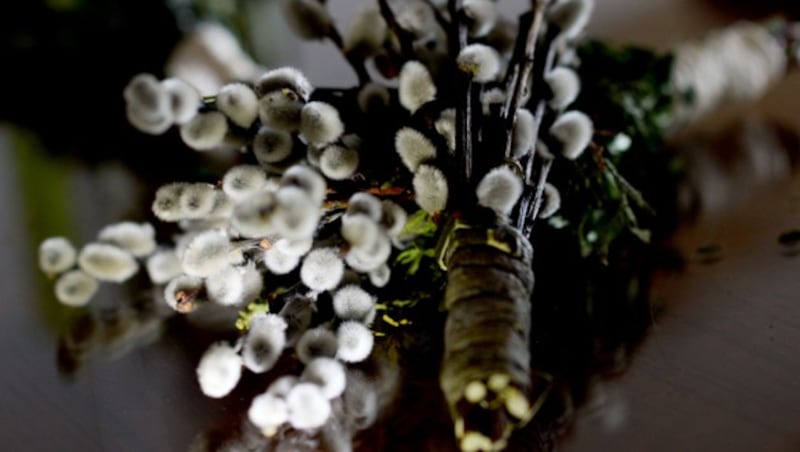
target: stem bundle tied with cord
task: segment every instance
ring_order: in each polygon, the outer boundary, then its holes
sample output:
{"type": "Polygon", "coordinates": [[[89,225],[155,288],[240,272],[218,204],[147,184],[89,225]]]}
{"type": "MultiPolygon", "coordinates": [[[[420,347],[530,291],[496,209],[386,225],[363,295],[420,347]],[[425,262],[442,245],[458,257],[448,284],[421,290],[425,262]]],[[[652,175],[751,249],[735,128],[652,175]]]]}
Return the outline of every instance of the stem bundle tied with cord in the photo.
{"type": "MultiPolygon", "coordinates": [[[[547,262],[549,256],[534,253],[535,232],[544,227],[571,234],[581,257],[608,264],[619,238],[649,241],[655,212],[639,185],[649,174],[624,175],[633,162],[655,156],[662,137],[680,122],[693,119],[725,99],[757,97],[786,70],[796,46],[792,27],[782,21],[740,25],[673,54],[660,55],[640,50],[619,50],[579,39],[595,4],[589,0],[535,0],[516,22],[501,16],[491,0],[379,1],[360,10],[345,33],[338,30],[323,1],[282,0],[289,25],[303,38],[331,40],[355,71],[359,85],[348,88],[313,87],[300,70],[286,67],[269,70],[256,79],[232,82],[206,98],[186,82],[140,74],[124,90],[129,121],[142,132],[159,135],[175,126],[186,145],[200,152],[241,151],[239,163],[215,180],[170,183],[158,189],[152,207],[155,218],[176,225],[172,243],[157,245],[152,225],[126,222],[108,226],[78,253],[66,238],[47,239],[40,249],[42,270],[56,277],[56,296],[65,305],[86,306],[102,281],[125,282],[143,263],[153,284],[163,287],[163,300],[178,313],[190,313],[214,305],[237,312],[238,341],[213,343],[196,367],[201,390],[210,397],[225,397],[235,388],[243,372],[270,375],[269,388],[254,399],[247,417],[269,439],[302,430],[312,438],[329,434],[332,423],[349,439],[365,426],[350,421],[364,412],[347,388],[364,382],[352,372],[376,350],[410,353],[399,338],[424,304],[439,306],[447,313],[443,331],[427,331],[444,342],[438,381],[453,422],[456,444],[463,450],[501,450],[515,431],[530,423],[552,392],[553,375],[541,369],[530,351],[535,262],[547,262]],[[286,359],[293,360],[286,375],[274,375],[286,359]],[[733,57],[711,59],[702,55],[722,50],[733,57]],[[740,61],[758,61],[756,68],[740,61]]],[[[564,278],[540,272],[538,278],[564,278]]]]}

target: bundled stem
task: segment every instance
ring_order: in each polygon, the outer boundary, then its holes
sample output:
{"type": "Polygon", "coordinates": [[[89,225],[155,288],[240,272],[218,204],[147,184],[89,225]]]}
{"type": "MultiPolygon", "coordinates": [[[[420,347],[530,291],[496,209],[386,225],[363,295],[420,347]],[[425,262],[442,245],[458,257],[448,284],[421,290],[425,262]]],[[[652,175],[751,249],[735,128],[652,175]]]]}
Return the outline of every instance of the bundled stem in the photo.
{"type": "Polygon", "coordinates": [[[533,252],[528,240],[511,227],[499,226],[492,228],[457,227],[452,233],[453,239],[448,261],[448,281],[445,297],[445,306],[449,312],[445,327],[445,348],[440,383],[454,418],[456,435],[462,450],[496,450],[504,446],[515,425],[527,421],[532,414],[529,338],[530,332],[530,302],[534,280],[531,264],[533,252]]]}

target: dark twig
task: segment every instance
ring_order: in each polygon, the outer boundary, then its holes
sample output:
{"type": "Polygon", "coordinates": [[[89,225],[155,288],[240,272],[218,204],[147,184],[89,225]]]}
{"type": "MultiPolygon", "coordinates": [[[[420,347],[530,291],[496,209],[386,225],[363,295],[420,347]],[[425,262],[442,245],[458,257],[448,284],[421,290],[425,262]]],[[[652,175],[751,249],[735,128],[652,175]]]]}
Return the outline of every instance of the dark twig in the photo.
{"type": "Polygon", "coordinates": [[[363,86],[371,81],[371,78],[368,73],[363,59],[358,57],[357,55],[352,52],[348,51],[345,47],[343,39],[341,35],[335,27],[330,27],[328,33],[328,37],[337,47],[341,52],[355,72],[360,86],[363,86]]]}
{"type": "Polygon", "coordinates": [[[402,55],[405,60],[411,60],[415,58],[415,52],[413,47],[414,37],[413,33],[403,28],[402,27],[397,20],[387,0],[378,0],[380,13],[386,22],[389,28],[399,41],[402,55]]]}
{"type": "Polygon", "coordinates": [[[435,19],[440,26],[446,33],[450,28],[451,24],[447,17],[445,17],[439,9],[435,7],[431,0],[424,0],[426,4],[430,7],[434,15],[435,19]]]}
{"type": "Polygon", "coordinates": [[[524,219],[524,225],[523,234],[531,240],[534,226],[538,217],[542,202],[542,197],[544,188],[554,159],[547,159],[538,159],[542,161],[540,169],[538,181],[533,192],[533,198],[529,205],[524,210],[520,209],[520,214],[524,219]]]}
{"type": "MultiPolygon", "coordinates": [[[[523,15],[520,19],[520,30],[526,30],[523,46],[519,40],[514,52],[507,79],[507,97],[502,111],[506,134],[504,154],[506,158],[510,158],[513,129],[516,113],[520,106],[527,81],[530,79],[533,68],[537,37],[544,24],[544,15],[550,0],[537,0],[534,11],[523,15]]],[[[524,34],[520,32],[520,40],[524,34]]]]}
{"type": "MultiPolygon", "coordinates": [[[[548,33],[546,40],[548,48],[543,67],[539,73],[540,77],[532,82],[532,89],[544,80],[544,75],[548,73],[552,68],[554,64],[556,55],[558,50],[556,44],[556,33],[548,33]]],[[[539,130],[543,121],[546,110],[546,100],[542,98],[537,101],[535,112],[533,112],[534,118],[533,136],[539,137],[539,130]]],[[[532,170],[530,165],[526,167],[525,176],[525,181],[532,184],[532,170]]]]}
{"type": "MultiPolygon", "coordinates": [[[[473,127],[473,82],[467,74],[455,68],[458,82],[456,93],[463,93],[463,95],[457,95],[456,116],[456,146],[455,157],[458,179],[460,186],[465,188],[470,187],[472,174],[474,138],[473,127]]],[[[463,47],[467,46],[468,28],[461,14],[462,0],[450,0],[448,6],[451,19],[451,24],[449,36],[450,51],[454,61],[463,47]]]]}

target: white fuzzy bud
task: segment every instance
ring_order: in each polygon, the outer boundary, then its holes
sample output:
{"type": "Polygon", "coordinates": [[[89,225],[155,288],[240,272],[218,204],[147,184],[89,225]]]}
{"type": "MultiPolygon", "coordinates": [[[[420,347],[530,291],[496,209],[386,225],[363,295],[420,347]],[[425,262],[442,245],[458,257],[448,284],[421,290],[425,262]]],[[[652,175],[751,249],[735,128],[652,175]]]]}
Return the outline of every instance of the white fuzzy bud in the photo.
{"type": "Polygon", "coordinates": [[[184,124],[192,119],[197,113],[202,100],[199,92],[192,86],[183,80],[175,78],[169,78],[160,82],[163,88],[169,96],[169,102],[174,122],[178,124],[184,124]]]}
{"type": "Polygon", "coordinates": [[[398,4],[398,9],[395,15],[398,23],[403,29],[409,31],[417,37],[423,36],[430,32],[435,25],[435,18],[430,7],[420,0],[407,0],[398,4]]]}
{"type": "Polygon", "coordinates": [[[366,243],[359,247],[354,247],[350,249],[345,258],[347,265],[357,272],[365,273],[376,269],[386,263],[391,254],[392,247],[390,239],[384,234],[378,234],[371,243],[366,243]]]}
{"type": "Polygon", "coordinates": [[[197,219],[187,219],[181,220],[178,224],[183,231],[192,232],[197,232],[209,229],[223,229],[229,227],[229,219],[225,218],[213,218],[209,215],[207,218],[197,219]]]}
{"type": "Polygon", "coordinates": [[[146,73],[141,73],[133,77],[126,86],[123,92],[123,96],[127,104],[141,111],[148,112],[156,112],[168,109],[169,105],[169,99],[160,83],[154,75],[146,73]]]}
{"type": "Polygon", "coordinates": [[[219,230],[208,230],[199,233],[192,238],[188,243],[181,257],[182,266],[184,271],[187,275],[201,277],[208,277],[221,269],[229,263],[232,247],[228,236],[223,232],[219,230]]]}
{"type": "Polygon", "coordinates": [[[255,373],[262,373],[271,369],[279,359],[286,344],[286,332],[287,324],[280,316],[273,314],[269,314],[255,318],[246,337],[242,351],[243,365],[255,373]]]}
{"type": "Polygon", "coordinates": [[[289,27],[301,38],[312,40],[320,40],[327,37],[333,24],[333,21],[325,4],[321,3],[316,0],[282,0],[281,4],[289,27]]]}
{"type": "Polygon", "coordinates": [[[445,138],[449,151],[454,151],[456,146],[456,114],[455,109],[447,109],[442,111],[439,117],[434,124],[436,131],[445,138]]]}
{"type": "Polygon", "coordinates": [[[424,104],[435,99],[437,90],[430,74],[425,66],[420,61],[408,61],[403,66],[399,75],[399,84],[398,91],[400,104],[412,113],[424,104]]]}
{"type": "Polygon", "coordinates": [[[511,211],[521,195],[523,190],[522,179],[506,166],[499,166],[489,171],[481,180],[476,189],[478,204],[488,208],[490,208],[503,215],[508,215],[511,211]]]}
{"type": "Polygon", "coordinates": [[[263,125],[286,131],[293,132],[299,130],[301,122],[301,114],[305,103],[293,90],[287,89],[270,92],[264,95],[259,101],[259,116],[263,125]]]}
{"type": "Polygon", "coordinates": [[[139,74],[132,79],[123,91],[123,95],[126,101],[126,112],[129,122],[140,131],[155,135],[164,133],[172,124],[174,119],[170,107],[170,97],[162,86],[152,74],[139,74]]]}
{"type": "Polygon", "coordinates": [[[205,279],[205,286],[207,295],[210,300],[216,303],[227,306],[239,303],[244,292],[244,287],[243,272],[237,267],[230,265],[226,265],[205,279]]]}
{"type": "Polygon", "coordinates": [[[97,279],[102,281],[121,282],[125,281],[134,275],[138,269],[138,264],[132,255],[128,252],[116,246],[102,243],[89,243],[81,251],[78,257],[78,261],[80,268],[88,274],[97,279]]]}
{"type": "Polygon", "coordinates": [[[155,231],[152,225],[148,223],[121,222],[116,224],[108,225],[101,229],[97,236],[100,241],[111,243],[131,253],[136,257],[143,257],[152,253],[156,249],[155,235],[155,231]]]}
{"type": "Polygon", "coordinates": [[[220,398],[225,396],[231,392],[237,384],[241,376],[242,358],[237,354],[235,349],[226,343],[217,343],[211,345],[203,355],[197,367],[196,371],[201,390],[207,396],[215,398],[220,398]]]}
{"type": "Polygon", "coordinates": [[[292,427],[296,429],[312,429],[321,427],[326,423],[331,414],[332,410],[329,400],[324,394],[318,385],[310,383],[297,383],[286,396],[286,401],[289,412],[289,422],[292,427]]]}
{"type": "Polygon", "coordinates": [[[146,270],[151,281],[155,284],[163,284],[181,274],[183,270],[180,261],[174,251],[170,250],[164,250],[153,253],[146,261],[146,270]]]}
{"type": "Polygon", "coordinates": [[[341,236],[353,247],[362,247],[373,242],[382,232],[377,222],[365,214],[346,214],[341,217],[341,236]]]}
{"type": "Polygon", "coordinates": [[[338,343],[337,354],[337,358],[345,362],[352,363],[361,362],[367,358],[371,352],[374,344],[374,338],[372,332],[362,323],[355,321],[345,321],[339,327],[337,331],[337,339],[338,343]]]}
{"type": "Polygon", "coordinates": [[[129,105],[126,108],[126,117],[129,123],[138,130],[151,135],[160,135],[167,131],[173,124],[173,119],[171,115],[165,112],[157,115],[146,115],[139,111],[138,111],[129,105]]]}
{"type": "Polygon", "coordinates": [[[180,127],[180,135],[185,144],[191,148],[200,151],[205,151],[214,149],[222,145],[228,132],[228,124],[224,115],[220,112],[212,111],[213,112],[200,113],[195,116],[188,122],[180,127]]]}
{"type": "Polygon", "coordinates": [[[311,326],[312,318],[316,310],[316,300],[309,297],[298,297],[289,298],[280,311],[278,315],[284,319],[287,324],[286,335],[288,345],[293,346],[296,344],[299,338],[311,326]]]}
{"type": "Polygon", "coordinates": [[[594,7],[594,0],[559,0],[551,8],[548,15],[548,20],[561,30],[561,36],[567,39],[572,39],[576,37],[581,33],[588,23],[591,17],[594,7]]]}
{"type": "Polygon", "coordinates": [[[559,190],[550,183],[545,183],[542,202],[539,213],[539,218],[544,219],[551,217],[560,208],[561,202],[561,198],[559,190]]]}
{"type": "Polygon", "coordinates": [[[379,394],[380,389],[377,383],[378,380],[373,377],[367,375],[361,371],[347,368],[347,386],[345,392],[342,397],[343,408],[351,419],[357,419],[357,428],[362,429],[367,428],[375,423],[378,417],[381,406],[381,397],[379,394]]]}
{"type": "Polygon", "coordinates": [[[250,263],[242,267],[243,288],[242,302],[247,303],[259,297],[264,285],[264,275],[258,270],[253,262],[250,263]]]}
{"type": "Polygon", "coordinates": [[[75,265],[77,254],[76,250],[70,241],[63,237],[52,237],[45,240],[40,244],[38,252],[39,266],[44,273],[52,275],[61,273],[69,269],[75,265]]]}
{"type": "Polygon", "coordinates": [[[375,301],[372,296],[359,286],[352,284],[339,288],[333,296],[333,305],[335,314],[341,319],[348,320],[364,321],[375,307],[375,301]]]}
{"type": "Polygon", "coordinates": [[[443,210],[446,207],[448,198],[448,186],[446,177],[442,171],[434,166],[424,164],[419,166],[414,175],[412,183],[415,193],[415,201],[421,208],[430,214],[443,210]]]}
{"type": "Polygon", "coordinates": [[[301,282],[311,289],[319,292],[335,288],[341,280],[344,274],[344,264],[335,248],[320,248],[314,250],[307,254],[303,261],[300,271],[301,282]]]}
{"type": "Polygon", "coordinates": [[[312,144],[307,146],[306,153],[306,162],[315,169],[319,170],[320,165],[320,161],[322,153],[326,147],[317,147],[312,144]]]}
{"type": "Polygon", "coordinates": [[[264,237],[273,233],[275,229],[273,219],[276,208],[275,194],[267,190],[262,190],[236,205],[231,220],[233,228],[244,237],[253,238],[264,237]]]}
{"type": "Polygon", "coordinates": [[[164,288],[164,298],[167,304],[173,309],[182,313],[187,313],[193,311],[196,306],[196,301],[198,301],[198,295],[202,290],[204,286],[204,282],[202,278],[191,276],[181,274],[170,280],[164,288]]]}
{"type": "Polygon", "coordinates": [[[348,200],[346,212],[348,215],[362,214],[366,215],[374,221],[380,221],[382,214],[382,204],[379,198],[367,192],[356,192],[348,200]]]}
{"type": "Polygon", "coordinates": [[[311,249],[313,245],[313,238],[308,238],[292,240],[284,238],[280,239],[272,245],[286,254],[301,257],[308,253],[311,249]]]}
{"type": "Polygon", "coordinates": [[[239,165],[229,169],[223,178],[222,183],[222,190],[235,202],[241,202],[264,188],[267,181],[266,173],[258,166],[254,165],[239,165]]]}
{"type": "Polygon", "coordinates": [[[488,82],[494,80],[498,73],[500,68],[500,58],[498,53],[493,48],[483,44],[470,44],[461,49],[456,61],[460,70],[469,74],[474,81],[481,83],[488,82]]]}
{"type": "Polygon", "coordinates": [[[384,264],[377,268],[367,273],[371,284],[379,289],[387,285],[391,277],[391,270],[389,266],[384,264]]]}
{"type": "Polygon", "coordinates": [[[299,360],[306,364],[310,363],[313,359],[320,357],[327,357],[331,358],[336,355],[338,346],[337,337],[332,331],[322,327],[318,327],[307,330],[300,338],[295,348],[299,360]]]}
{"type": "Polygon", "coordinates": [[[343,39],[346,50],[358,50],[368,54],[380,49],[388,36],[388,27],[379,10],[373,4],[368,4],[363,6],[357,11],[352,20],[343,39]]]}
{"type": "Polygon", "coordinates": [[[511,150],[513,158],[520,158],[528,154],[533,148],[535,138],[535,122],[533,114],[528,109],[518,109],[516,115],[513,132],[511,150]]]}
{"type": "Polygon", "coordinates": [[[363,146],[363,139],[359,135],[351,133],[351,134],[342,135],[340,140],[342,144],[346,147],[357,151],[361,151],[363,146]]]}
{"type": "Polygon", "coordinates": [[[580,156],[590,143],[594,132],[593,124],[590,118],[585,114],[579,111],[569,111],[558,117],[550,128],[550,134],[562,144],[561,152],[564,157],[573,160],[580,156]]]}
{"type": "Polygon", "coordinates": [[[250,127],[258,116],[258,99],[254,91],[248,86],[242,83],[231,83],[223,87],[217,95],[216,105],[218,110],[223,113],[235,124],[245,129],[250,127]]]}
{"type": "Polygon", "coordinates": [[[551,108],[558,111],[562,110],[575,101],[580,91],[580,81],[574,70],[564,67],[556,67],[547,74],[544,78],[545,82],[549,85],[552,96],[549,102],[551,108]]]}
{"type": "Polygon", "coordinates": [[[502,55],[509,55],[513,52],[518,32],[517,22],[503,17],[498,17],[492,29],[486,37],[486,43],[494,48],[502,55]]]}
{"type": "Polygon", "coordinates": [[[174,250],[179,260],[181,260],[187,248],[189,243],[191,243],[192,239],[198,235],[202,231],[199,230],[195,231],[191,231],[175,236],[173,240],[175,244],[174,250]]]}
{"type": "Polygon", "coordinates": [[[312,143],[318,145],[322,145],[330,143],[338,139],[344,131],[344,125],[336,108],[327,103],[316,101],[306,103],[301,112],[300,131],[307,140],[312,143]]]}
{"type": "Polygon", "coordinates": [[[298,187],[305,191],[308,196],[319,206],[325,198],[327,188],[325,180],[318,172],[308,166],[300,165],[294,165],[284,172],[279,183],[282,187],[293,186],[298,187]]]}
{"type": "Polygon", "coordinates": [[[488,34],[494,26],[497,20],[498,15],[496,6],[494,2],[489,0],[464,0],[462,6],[464,13],[471,21],[469,32],[470,36],[475,37],[482,37],[488,34]]]}
{"type": "Polygon", "coordinates": [[[263,432],[270,437],[276,431],[279,426],[288,421],[288,407],[284,399],[273,394],[268,393],[264,393],[254,397],[248,410],[248,417],[251,422],[263,432]]]}
{"type": "Polygon", "coordinates": [[[357,151],[341,146],[335,144],[326,147],[320,155],[319,166],[321,172],[328,178],[334,180],[344,180],[349,178],[354,174],[358,167],[359,163],[359,155],[357,151]]]}
{"type": "Polygon", "coordinates": [[[408,215],[406,211],[403,207],[391,200],[384,200],[382,203],[382,213],[381,222],[390,237],[396,237],[401,233],[406,224],[408,215]]]}
{"type": "Polygon", "coordinates": [[[555,158],[554,154],[550,150],[548,146],[541,140],[538,140],[535,149],[536,155],[544,159],[551,160],[555,158]]]}
{"type": "Polygon", "coordinates": [[[389,105],[391,99],[389,91],[386,87],[378,83],[373,82],[369,82],[362,87],[359,92],[357,98],[358,105],[361,111],[368,113],[379,112],[389,105]]]}
{"type": "Polygon", "coordinates": [[[253,151],[256,158],[261,165],[266,165],[275,164],[283,161],[291,155],[294,146],[294,142],[290,133],[286,131],[262,127],[255,136],[253,142],[253,151]]]}
{"type": "Polygon", "coordinates": [[[284,375],[275,379],[270,385],[265,393],[284,399],[295,385],[299,382],[299,378],[293,375],[284,375]]]}
{"type": "Polygon", "coordinates": [[[55,283],[55,294],[59,302],[65,305],[75,307],[85,306],[97,291],[99,285],[96,279],[81,270],[72,270],[61,275],[55,283]]]}
{"type": "Polygon", "coordinates": [[[152,206],[152,210],[156,217],[167,222],[176,222],[183,218],[183,214],[180,205],[180,196],[189,184],[180,182],[176,183],[172,183],[161,186],[157,191],[152,206]]]}
{"type": "Polygon", "coordinates": [[[313,359],[307,366],[301,376],[301,380],[315,384],[321,388],[322,392],[329,400],[337,398],[344,392],[346,385],[346,375],[344,365],[335,359],[324,357],[313,359]]]}
{"type": "Polygon", "coordinates": [[[214,206],[216,201],[216,190],[213,185],[206,183],[192,183],[184,186],[179,198],[179,205],[182,219],[203,219],[210,213],[214,206]]]}
{"type": "Polygon", "coordinates": [[[294,270],[299,264],[300,260],[298,256],[287,253],[276,247],[272,247],[264,252],[264,262],[268,270],[272,273],[278,275],[282,275],[287,274],[294,270]]]}
{"type": "MultiPolygon", "coordinates": [[[[480,99],[481,99],[482,111],[484,115],[490,115],[494,109],[502,106],[506,99],[506,93],[502,88],[497,87],[482,91],[480,99]]],[[[455,113],[453,110],[453,117],[455,121],[455,113]]]]}
{"type": "Polygon", "coordinates": [[[214,190],[214,202],[210,210],[207,214],[207,220],[228,220],[231,216],[235,206],[233,201],[223,190],[214,190]]]}
{"type": "Polygon", "coordinates": [[[293,240],[305,239],[313,236],[316,230],[320,216],[320,208],[301,187],[286,186],[280,188],[275,194],[277,205],[273,220],[276,233],[286,238],[293,240]]]}
{"type": "Polygon", "coordinates": [[[301,98],[307,102],[313,90],[312,86],[308,80],[302,72],[292,67],[282,67],[268,71],[261,76],[256,84],[256,93],[260,98],[271,92],[289,89],[296,93],[301,98]]]}
{"type": "Polygon", "coordinates": [[[395,134],[395,148],[401,158],[402,163],[412,172],[416,172],[421,164],[433,159],[436,157],[436,148],[433,143],[423,134],[415,129],[408,127],[403,127],[395,134]]]}

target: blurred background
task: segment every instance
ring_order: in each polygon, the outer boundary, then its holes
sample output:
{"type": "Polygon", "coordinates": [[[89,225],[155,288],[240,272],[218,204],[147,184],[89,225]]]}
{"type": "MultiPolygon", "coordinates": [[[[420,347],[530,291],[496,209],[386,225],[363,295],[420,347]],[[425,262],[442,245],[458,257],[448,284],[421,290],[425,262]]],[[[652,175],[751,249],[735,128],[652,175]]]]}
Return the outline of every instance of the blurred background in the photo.
{"type": "MultiPolygon", "coordinates": [[[[226,159],[198,155],[181,144],[174,131],[163,137],[146,137],[126,125],[121,89],[136,72],[164,73],[191,70],[210,91],[223,79],[241,77],[265,67],[292,64],[308,73],[313,83],[333,86],[355,84],[351,71],[332,44],[299,42],[284,25],[275,0],[38,0],[18,3],[0,18],[0,79],[5,88],[0,107],[0,238],[7,248],[0,256],[0,356],[7,362],[0,374],[0,446],[3,450],[166,451],[203,450],[217,432],[237,428],[248,399],[231,397],[221,402],[204,398],[196,387],[194,367],[205,345],[213,339],[213,327],[196,329],[191,322],[168,319],[141,285],[103,286],[90,311],[75,312],[56,303],[51,284],[36,268],[36,248],[43,238],[63,234],[79,244],[91,240],[102,225],[124,219],[145,220],[151,194],[160,183],[214,172],[226,159]],[[254,55],[255,64],[226,61],[235,46],[230,37],[203,22],[211,17],[241,39],[241,50],[254,55]],[[207,38],[191,37],[201,27],[207,38]]],[[[635,451],[800,451],[800,263],[795,242],[778,242],[779,235],[800,228],[800,179],[788,172],[765,183],[749,184],[732,164],[715,179],[726,197],[680,226],[668,243],[685,265],[657,273],[651,290],[652,316],[647,335],[624,368],[587,376],[586,400],[564,428],[557,447],[570,451],[630,450],[635,451]]],[[[778,14],[800,19],[798,2],[770,0],[598,0],[589,35],[616,43],[635,44],[664,50],[740,19],[759,19],[778,14]]],[[[783,153],[796,161],[800,131],[800,76],[791,75],[758,103],[725,109],[674,140],[671,146],[723,165],[744,147],[783,153]]],[[[329,0],[338,23],[345,24],[362,2],[353,0],[329,0]]],[[[501,0],[500,5],[511,18],[526,6],[522,0],[501,0]]]]}

